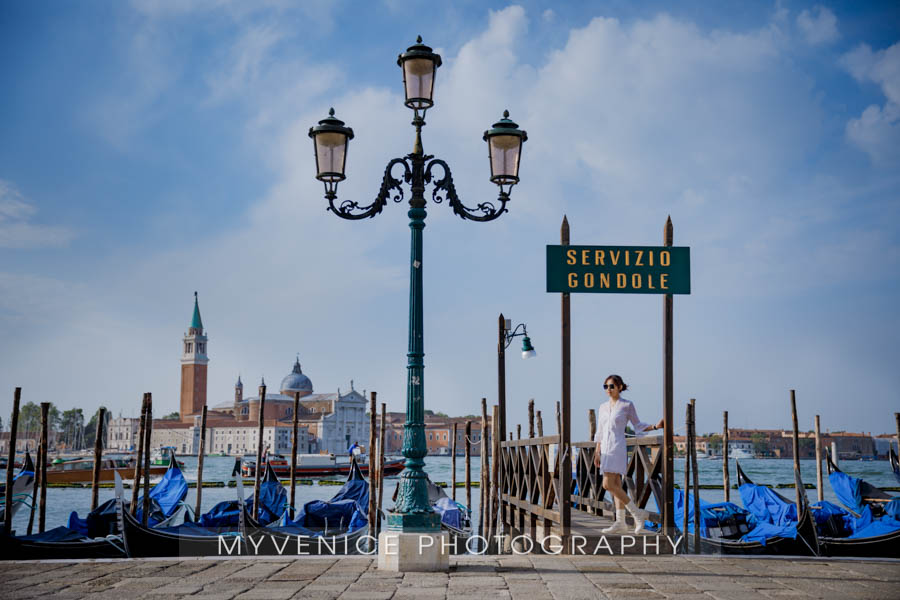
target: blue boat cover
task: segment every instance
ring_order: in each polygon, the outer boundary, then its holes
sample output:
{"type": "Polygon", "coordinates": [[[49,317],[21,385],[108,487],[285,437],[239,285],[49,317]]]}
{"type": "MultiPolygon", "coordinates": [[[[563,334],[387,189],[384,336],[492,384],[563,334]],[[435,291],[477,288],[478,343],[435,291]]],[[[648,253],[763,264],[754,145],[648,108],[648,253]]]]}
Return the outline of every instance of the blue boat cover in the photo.
{"type": "Polygon", "coordinates": [[[212,537],[222,535],[237,535],[238,531],[230,532],[226,530],[229,528],[215,528],[205,527],[196,523],[190,522],[186,522],[180,525],[171,527],[158,528],[159,530],[168,533],[180,535],[203,536],[207,536],[212,537]]]}
{"type": "MultiPolygon", "coordinates": [[[[245,503],[250,513],[254,515],[257,521],[264,525],[270,524],[279,518],[284,513],[287,495],[284,486],[278,481],[263,481],[260,485],[260,507],[258,511],[253,511],[253,493],[246,498],[245,503]]],[[[239,507],[237,499],[218,503],[208,512],[200,516],[198,524],[204,527],[237,527],[239,523],[239,507]]]]}
{"type": "Polygon", "coordinates": [[[829,475],[829,481],[834,492],[842,504],[851,510],[856,513],[861,513],[864,507],[860,486],[861,480],[836,470],[829,475]]]}
{"type": "Polygon", "coordinates": [[[445,496],[436,502],[433,507],[441,516],[441,523],[458,530],[463,529],[463,516],[462,511],[457,504],[449,497],[445,496]]]}
{"type": "Polygon", "coordinates": [[[64,526],[60,526],[41,533],[37,533],[32,535],[20,536],[16,536],[16,540],[21,540],[39,542],[53,542],[76,541],[83,540],[85,536],[79,532],[68,528],[64,526]]]}
{"type": "Polygon", "coordinates": [[[740,486],[739,490],[744,506],[754,517],[756,524],[753,530],[743,536],[740,541],[751,542],[755,541],[765,545],[767,539],[775,537],[784,537],[795,539],[797,535],[797,512],[795,504],[784,501],[776,492],[765,486],[747,483],[740,486]]]}
{"type": "Polygon", "coordinates": [[[900,497],[897,497],[889,502],[885,505],[884,510],[885,514],[895,520],[900,521],[900,497]]]}
{"type": "Polygon", "coordinates": [[[348,480],[330,501],[314,500],[306,503],[297,514],[297,519],[291,520],[285,513],[278,531],[313,536],[323,536],[326,529],[330,532],[353,532],[368,524],[367,509],[369,498],[369,487],[366,480],[348,480]]]}
{"type": "Polygon", "coordinates": [[[856,523],[856,519],[853,515],[843,508],[827,501],[822,501],[811,505],[812,513],[816,523],[818,534],[828,537],[846,537],[852,534],[856,523]]]}
{"type": "MultiPolygon", "coordinates": [[[[746,510],[733,503],[728,502],[712,503],[700,499],[700,532],[702,537],[710,537],[709,527],[717,527],[739,515],[743,515],[749,521],[753,518],[746,510]]],[[[683,526],[684,512],[684,499],[685,495],[681,489],[673,489],[675,525],[679,530],[683,526]]],[[[688,533],[694,533],[694,501],[693,496],[688,494],[688,533]]]]}

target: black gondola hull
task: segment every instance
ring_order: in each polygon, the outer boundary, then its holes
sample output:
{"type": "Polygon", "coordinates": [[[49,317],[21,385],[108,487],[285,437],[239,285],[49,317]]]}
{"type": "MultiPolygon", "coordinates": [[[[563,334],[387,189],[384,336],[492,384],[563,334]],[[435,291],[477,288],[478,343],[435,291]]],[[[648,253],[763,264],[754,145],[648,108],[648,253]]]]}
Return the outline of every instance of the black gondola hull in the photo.
{"type": "Polygon", "coordinates": [[[122,540],[97,539],[81,541],[45,542],[29,540],[24,540],[11,536],[0,534],[0,560],[33,560],[125,558],[126,556],[122,540]]]}

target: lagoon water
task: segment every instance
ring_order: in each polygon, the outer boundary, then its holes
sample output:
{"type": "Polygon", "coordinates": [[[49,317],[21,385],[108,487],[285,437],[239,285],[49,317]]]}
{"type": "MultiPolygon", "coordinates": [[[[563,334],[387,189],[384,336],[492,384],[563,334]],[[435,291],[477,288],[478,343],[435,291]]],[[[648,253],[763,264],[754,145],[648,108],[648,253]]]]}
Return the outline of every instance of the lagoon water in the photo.
{"type": "MultiPolygon", "coordinates": [[[[75,510],[83,517],[90,509],[91,490],[86,488],[52,488],[47,490],[46,529],[66,524],[70,513],[75,510]]],[[[741,459],[741,467],[755,483],[767,484],[794,483],[793,462],[789,459],[741,459]]],[[[898,486],[887,461],[843,461],[839,467],[848,474],[862,478],[876,486],[883,487],[898,486]]],[[[204,481],[228,481],[235,460],[229,457],[207,457],[204,462],[204,481]]],[[[329,498],[337,492],[338,486],[320,485],[314,480],[312,485],[297,485],[297,506],[312,500],[329,498]]],[[[722,464],[720,459],[700,459],[698,463],[700,485],[722,485],[722,464]]],[[[428,456],[426,460],[426,470],[433,481],[450,483],[451,478],[451,457],[428,456]]],[[[201,510],[206,511],[219,502],[236,498],[236,488],[224,487],[220,488],[203,488],[201,510]]],[[[801,460],[801,472],[804,483],[816,485],[815,460],[801,460]]],[[[197,457],[187,456],[178,458],[185,463],[184,472],[188,481],[195,481],[197,474],[197,457]]],[[[24,533],[27,528],[28,512],[24,507],[16,515],[13,526],[17,532],[24,533]]],[[[700,497],[706,500],[719,502],[724,499],[722,489],[700,489],[700,497]]],[[[385,509],[393,505],[390,499],[398,477],[387,477],[384,497],[385,509]]],[[[479,488],[472,488],[472,503],[473,519],[476,523],[479,515],[479,488]]],[[[474,483],[480,480],[480,458],[472,457],[471,478],[474,483]]],[[[457,481],[465,481],[465,461],[463,457],[456,457],[457,481]]],[[[675,459],[676,484],[684,484],[683,459],[675,459]]],[[[825,499],[839,505],[824,473],[825,499]]],[[[101,489],[99,493],[100,503],[114,497],[113,489],[101,489]]],[[[466,503],[465,488],[456,488],[456,502],[466,503]]],[[[186,500],[193,507],[196,502],[196,489],[189,489],[186,500]]],[[[730,465],[731,484],[736,484],[736,471],[732,459],[730,465]]],[[[794,489],[788,488],[779,490],[788,499],[794,498],[794,489]]],[[[740,495],[736,489],[731,490],[731,501],[740,504],[740,495]]],[[[811,502],[817,501],[816,491],[812,489],[806,491],[811,502]]],[[[126,488],[126,498],[130,498],[131,491],[126,488]]],[[[38,520],[35,515],[35,532],[38,520]]],[[[4,479],[6,471],[0,470],[4,479]]],[[[249,495],[251,491],[249,487],[245,492],[249,495]]]]}

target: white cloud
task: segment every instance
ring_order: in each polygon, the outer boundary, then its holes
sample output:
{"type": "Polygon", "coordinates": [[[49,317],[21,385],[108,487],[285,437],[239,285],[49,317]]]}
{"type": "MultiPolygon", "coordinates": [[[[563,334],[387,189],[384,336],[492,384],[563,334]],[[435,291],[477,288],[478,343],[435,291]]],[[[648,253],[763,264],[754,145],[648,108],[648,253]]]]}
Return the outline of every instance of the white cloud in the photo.
{"type": "Polygon", "coordinates": [[[886,99],[885,104],[880,106],[875,104],[868,106],[858,118],[851,119],[847,124],[846,131],[848,138],[871,157],[877,163],[895,166],[900,158],[900,43],[896,43],[887,49],[873,52],[870,46],[863,44],[841,57],[841,63],[857,81],[862,83],[871,82],[878,84],[886,99]]]}
{"type": "Polygon", "coordinates": [[[31,222],[37,211],[36,207],[24,199],[22,195],[10,182],[0,179],[0,248],[10,248],[29,249],[47,247],[57,247],[66,246],[75,236],[73,231],[65,227],[59,226],[35,224],[31,222]]]}
{"type": "Polygon", "coordinates": [[[797,17],[797,24],[806,42],[811,45],[820,45],[834,42],[841,37],[837,26],[837,19],[833,12],[826,7],[820,6],[815,6],[812,12],[805,8],[797,17]]]}

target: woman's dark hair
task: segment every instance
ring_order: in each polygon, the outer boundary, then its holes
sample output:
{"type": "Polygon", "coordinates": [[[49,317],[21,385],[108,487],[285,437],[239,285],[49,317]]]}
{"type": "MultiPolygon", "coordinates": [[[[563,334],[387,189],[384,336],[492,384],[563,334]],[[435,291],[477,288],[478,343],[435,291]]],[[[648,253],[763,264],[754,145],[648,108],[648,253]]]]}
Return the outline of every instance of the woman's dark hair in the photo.
{"type": "Polygon", "coordinates": [[[616,374],[612,374],[607,377],[604,381],[604,385],[611,379],[615,385],[621,388],[621,391],[624,391],[628,389],[628,387],[623,380],[622,377],[616,374]]]}

